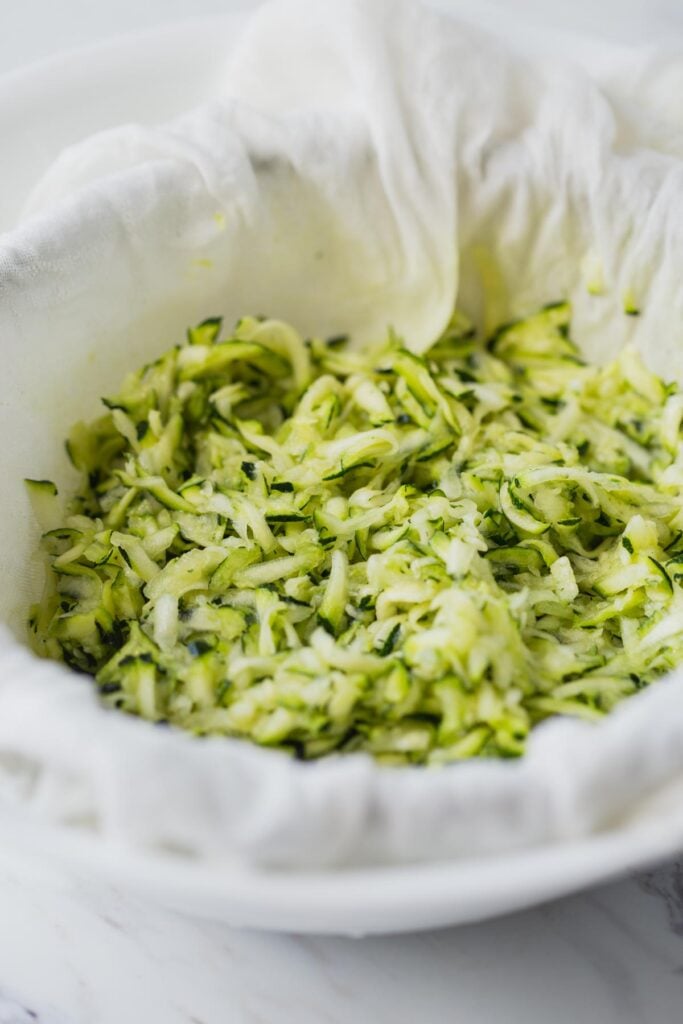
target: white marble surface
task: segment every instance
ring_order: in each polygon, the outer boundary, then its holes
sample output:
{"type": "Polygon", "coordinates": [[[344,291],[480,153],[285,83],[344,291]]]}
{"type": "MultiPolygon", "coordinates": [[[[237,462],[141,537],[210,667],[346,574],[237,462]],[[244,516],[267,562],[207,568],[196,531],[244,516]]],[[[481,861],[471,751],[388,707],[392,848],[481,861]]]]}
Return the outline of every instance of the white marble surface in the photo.
{"type": "MultiPolygon", "coordinates": [[[[0,864],[0,1024],[352,1024],[424,1024],[472,1022],[487,1024],[679,1024],[683,1021],[683,859],[657,871],[489,923],[420,935],[356,940],[269,935],[234,931],[222,926],[183,918],[112,889],[39,871],[8,856],[0,864]]],[[[255,5],[255,0],[61,0],[23,0],[22,4],[3,3],[0,37],[0,73],[63,49],[170,20],[255,5]]],[[[683,11],[675,0],[653,0],[648,4],[610,1],[599,6],[585,0],[571,4],[558,0],[552,9],[556,23],[631,39],[683,32],[683,11]]],[[[517,0],[520,14],[548,18],[551,8],[545,0],[517,0]]],[[[445,8],[450,0],[433,0],[445,8]]]]}
{"type": "Polygon", "coordinates": [[[489,923],[438,932],[382,938],[346,939],[281,936],[235,931],[223,926],[185,919],[112,890],[57,878],[44,878],[16,865],[0,867],[0,1024],[248,1024],[432,1024],[470,1022],[528,1024],[679,1024],[683,1018],[683,861],[645,875],[489,923]]]}

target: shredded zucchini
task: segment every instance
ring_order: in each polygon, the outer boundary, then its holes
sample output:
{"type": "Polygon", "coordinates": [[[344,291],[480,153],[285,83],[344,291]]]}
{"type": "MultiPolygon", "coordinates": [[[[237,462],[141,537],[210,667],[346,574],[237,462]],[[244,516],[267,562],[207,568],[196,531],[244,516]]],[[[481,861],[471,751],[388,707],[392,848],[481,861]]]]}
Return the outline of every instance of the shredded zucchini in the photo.
{"type": "MultiPolygon", "coordinates": [[[[66,447],[83,483],[42,543],[51,564],[45,596],[30,614],[36,649],[94,677],[102,698],[114,707],[202,734],[227,734],[290,750],[303,759],[363,749],[385,763],[436,763],[478,756],[520,756],[533,724],[557,713],[594,720],[683,659],[683,394],[648,371],[630,348],[605,368],[585,365],[569,337],[569,307],[559,303],[501,329],[484,343],[459,314],[423,359],[407,351],[393,334],[369,353],[348,350],[344,338],[304,342],[291,327],[276,321],[245,317],[225,341],[216,318],[189,331],[187,341],[128,378],[98,421],[74,427],[66,447]]],[[[43,522],[55,523],[56,489],[44,480],[29,484],[43,522]]]]}

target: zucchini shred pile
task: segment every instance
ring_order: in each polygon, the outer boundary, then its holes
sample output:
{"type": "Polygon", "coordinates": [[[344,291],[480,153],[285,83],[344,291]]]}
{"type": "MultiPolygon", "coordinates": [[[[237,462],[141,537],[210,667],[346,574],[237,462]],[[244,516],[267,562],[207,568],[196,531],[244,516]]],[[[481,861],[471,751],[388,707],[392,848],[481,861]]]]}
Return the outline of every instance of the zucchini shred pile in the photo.
{"type": "MultiPolygon", "coordinates": [[[[410,353],[393,334],[369,352],[353,351],[343,338],[306,341],[281,321],[244,317],[225,341],[217,319],[190,330],[186,341],[128,378],[99,420],[74,427],[66,446],[83,484],[42,540],[50,565],[45,596],[31,611],[30,626],[37,651],[94,677],[101,698],[113,707],[201,734],[226,734],[289,750],[305,760],[334,752],[367,751],[384,763],[441,763],[476,756],[520,756],[531,727],[556,713],[595,720],[683,659],[683,516],[682,393],[648,371],[631,348],[606,367],[585,365],[568,335],[570,308],[561,302],[500,330],[482,342],[459,313],[423,358],[410,353]]],[[[27,480],[38,506],[59,502],[54,484],[27,480]]]]}

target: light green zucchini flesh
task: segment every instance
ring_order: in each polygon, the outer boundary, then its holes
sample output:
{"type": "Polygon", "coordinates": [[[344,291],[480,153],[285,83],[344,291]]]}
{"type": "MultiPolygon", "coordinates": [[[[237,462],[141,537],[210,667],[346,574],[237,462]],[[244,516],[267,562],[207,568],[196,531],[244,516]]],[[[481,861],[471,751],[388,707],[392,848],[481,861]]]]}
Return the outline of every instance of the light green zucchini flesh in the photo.
{"type": "Polygon", "coordinates": [[[344,338],[305,341],[286,323],[246,317],[224,339],[218,317],[189,330],[186,341],[127,378],[98,421],[74,426],[66,446],[82,485],[63,508],[50,481],[27,481],[40,522],[49,567],[44,599],[30,611],[30,628],[36,650],[93,677],[104,702],[124,711],[199,733],[242,737],[310,759],[334,752],[366,751],[385,763],[440,763],[474,757],[518,757],[534,724],[556,713],[594,720],[683,660],[683,394],[648,371],[631,348],[606,367],[585,365],[569,337],[570,309],[560,302],[480,340],[460,313],[422,358],[411,354],[393,334],[363,354],[348,348],[344,338]]]}

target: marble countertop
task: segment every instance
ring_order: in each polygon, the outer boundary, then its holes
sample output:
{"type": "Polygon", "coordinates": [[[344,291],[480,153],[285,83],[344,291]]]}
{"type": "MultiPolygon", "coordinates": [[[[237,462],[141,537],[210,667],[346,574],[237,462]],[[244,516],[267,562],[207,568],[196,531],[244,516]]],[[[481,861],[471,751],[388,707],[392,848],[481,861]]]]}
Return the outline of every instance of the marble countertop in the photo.
{"type": "Polygon", "coordinates": [[[63,877],[45,877],[27,866],[8,863],[0,866],[0,1024],[419,1024],[473,1021],[492,1024],[679,1024],[683,1019],[683,859],[649,873],[501,919],[461,928],[403,936],[357,939],[285,936],[242,931],[178,916],[117,891],[63,877]]]}
{"type": "MultiPolygon", "coordinates": [[[[115,890],[58,875],[47,875],[8,856],[0,862],[0,1024],[386,1024],[429,1024],[472,1021],[488,1024],[678,1024],[683,1023],[683,859],[635,877],[495,921],[444,931],[385,938],[345,939],[286,936],[246,932],[178,916],[115,890]]],[[[4,11],[0,47],[0,73],[62,49],[169,20],[254,5],[258,0],[122,0],[110,3],[75,0],[27,0],[4,11]]],[[[599,8],[603,27],[616,24],[626,37],[642,36],[645,3],[608,2],[599,8]]],[[[683,31],[683,17],[674,0],[652,0],[647,6],[647,26],[657,32],[683,31]]],[[[552,5],[561,24],[583,29],[598,17],[593,0],[568,5],[558,0],[552,5]]],[[[517,0],[520,11],[547,16],[551,6],[540,0],[517,0]]]]}

